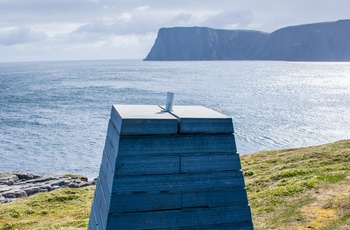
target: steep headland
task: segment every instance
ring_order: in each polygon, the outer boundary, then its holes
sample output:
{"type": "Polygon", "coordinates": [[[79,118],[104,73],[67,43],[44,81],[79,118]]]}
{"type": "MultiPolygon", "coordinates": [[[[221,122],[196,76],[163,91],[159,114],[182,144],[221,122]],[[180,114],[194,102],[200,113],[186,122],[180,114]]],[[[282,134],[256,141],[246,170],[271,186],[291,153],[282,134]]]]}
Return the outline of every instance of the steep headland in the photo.
{"type": "Polygon", "coordinates": [[[240,60],[249,59],[254,51],[260,46],[262,41],[265,40],[268,34],[257,31],[233,30],[228,30],[214,29],[203,27],[194,27],[190,28],[186,27],[177,27],[173,28],[160,28],[156,41],[150,52],[147,56],[145,60],[233,60],[240,60]]]}
{"type": "Polygon", "coordinates": [[[293,26],[279,29],[271,33],[267,33],[259,31],[243,30],[231,30],[215,29],[204,27],[185,27],[161,28],[158,33],[156,40],[151,50],[144,60],[149,61],[212,60],[275,60],[298,61],[350,61],[350,20],[340,20],[335,22],[327,22],[293,26]]]}

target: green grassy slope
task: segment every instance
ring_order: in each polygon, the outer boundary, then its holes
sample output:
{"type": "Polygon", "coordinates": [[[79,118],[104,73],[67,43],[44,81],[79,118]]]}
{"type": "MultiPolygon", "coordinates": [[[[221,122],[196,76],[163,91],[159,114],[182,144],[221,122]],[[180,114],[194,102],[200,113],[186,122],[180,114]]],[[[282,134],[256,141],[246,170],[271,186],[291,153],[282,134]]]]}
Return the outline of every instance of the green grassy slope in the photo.
{"type": "Polygon", "coordinates": [[[350,229],[350,141],[347,140],[319,146],[304,148],[273,151],[266,151],[242,156],[241,161],[245,176],[246,184],[248,192],[249,200],[253,213],[253,220],[256,229],[350,229]]]}
{"type": "MultiPolygon", "coordinates": [[[[242,156],[241,161],[244,172],[249,199],[252,210],[255,229],[315,229],[330,230],[337,229],[341,230],[350,229],[350,139],[325,145],[305,148],[260,152],[242,156]]],[[[94,187],[75,189],[60,189],[52,192],[38,194],[6,204],[0,204],[0,229],[86,229],[93,195],[94,187]]]]}

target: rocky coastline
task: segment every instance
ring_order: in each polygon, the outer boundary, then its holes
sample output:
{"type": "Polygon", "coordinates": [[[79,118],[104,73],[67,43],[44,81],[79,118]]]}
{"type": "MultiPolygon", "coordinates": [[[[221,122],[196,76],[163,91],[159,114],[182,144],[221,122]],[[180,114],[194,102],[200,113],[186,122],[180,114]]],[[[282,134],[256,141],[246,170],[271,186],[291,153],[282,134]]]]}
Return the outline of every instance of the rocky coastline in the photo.
{"type": "Polygon", "coordinates": [[[5,173],[0,173],[0,203],[7,203],[17,199],[33,195],[40,192],[48,192],[56,189],[63,188],[79,188],[84,187],[91,186],[96,184],[96,179],[89,181],[87,177],[82,176],[78,175],[69,175],[71,174],[56,176],[44,175],[40,175],[20,172],[16,171],[17,172],[5,173]]]}

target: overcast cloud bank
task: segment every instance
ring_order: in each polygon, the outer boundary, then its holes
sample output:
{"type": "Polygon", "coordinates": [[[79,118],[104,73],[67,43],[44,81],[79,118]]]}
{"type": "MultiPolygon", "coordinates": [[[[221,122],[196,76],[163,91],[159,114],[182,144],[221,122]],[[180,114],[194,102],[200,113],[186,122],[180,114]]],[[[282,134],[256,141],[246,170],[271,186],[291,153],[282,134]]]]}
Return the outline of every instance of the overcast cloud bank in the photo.
{"type": "Polygon", "coordinates": [[[325,21],[334,21],[348,17],[348,10],[350,6],[350,1],[342,0],[279,1],[275,0],[260,1],[254,0],[241,1],[235,0],[226,0],[212,1],[208,0],[194,1],[171,1],[151,0],[147,1],[76,0],[72,1],[66,0],[25,0],[0,0],[0,61],[68,60],[81,59],[120,59],[137,58],[142,59],[148,53],[154,42],[159,28],[163,27],[184,26],[204,26],[213,28],[232,29],[250,29],[271,32],[278,28],[293,25],[325,21]]]}

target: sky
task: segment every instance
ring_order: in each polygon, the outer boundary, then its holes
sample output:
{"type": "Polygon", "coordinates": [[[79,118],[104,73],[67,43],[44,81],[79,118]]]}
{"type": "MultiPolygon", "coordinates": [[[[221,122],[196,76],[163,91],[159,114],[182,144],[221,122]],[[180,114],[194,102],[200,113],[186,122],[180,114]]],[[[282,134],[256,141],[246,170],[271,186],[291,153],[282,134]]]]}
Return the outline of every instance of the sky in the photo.
{"type": "Polygon", "coordinates": [[[144,59],[154,43],[159,29],[163,27],[189,26],[202,26],[221,29],[242,29],[272,32],[280,28],[294,25],[350,19],[350,0],[214,0],[107,0],[0,0],[0,62],[42,61],[65,60],[133,59],[144,59]]]}

